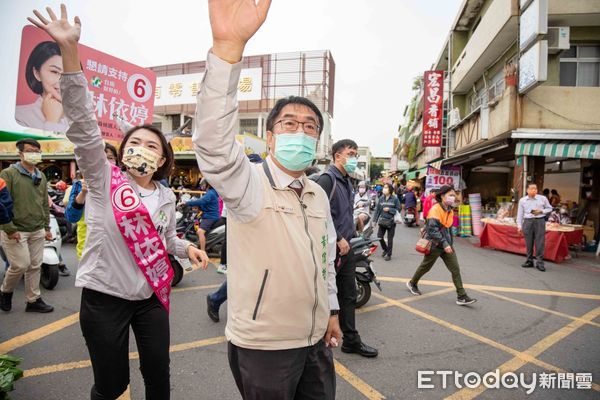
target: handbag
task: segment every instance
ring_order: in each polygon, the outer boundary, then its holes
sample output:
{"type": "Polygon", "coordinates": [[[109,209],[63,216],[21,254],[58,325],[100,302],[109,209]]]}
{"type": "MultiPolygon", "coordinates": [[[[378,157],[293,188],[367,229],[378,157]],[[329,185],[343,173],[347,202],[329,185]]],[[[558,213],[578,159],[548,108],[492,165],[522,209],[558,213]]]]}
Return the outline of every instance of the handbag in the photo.
{"type": "Polygon", "coordinates": [[[421,236],[418,240],[416,244],[415,249],[416,251],[425,255],[426,255],[430,254],[431,250],[432,242],[428,239],[425,238],[425,229],[421,229],[421,236]]]}
{"type": "Polygon", "coordinates": [[[393,219],[389,219],[379,218],[378,223],[378,225],[383,227],[386,228],[391,228],[393,225],[394,227],[394,221],[393,219]]]}

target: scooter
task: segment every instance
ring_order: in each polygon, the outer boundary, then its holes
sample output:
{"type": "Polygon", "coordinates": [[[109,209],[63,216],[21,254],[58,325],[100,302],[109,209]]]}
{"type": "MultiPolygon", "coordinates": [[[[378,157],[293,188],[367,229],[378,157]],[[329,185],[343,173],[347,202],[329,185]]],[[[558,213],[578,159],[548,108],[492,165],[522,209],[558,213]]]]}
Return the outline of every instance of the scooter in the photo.
{"type": "MultiPolygon", "coordinates": [[[[55,217],[50,214],[50,226],[53,237],[52,240],[46,240],[44,245],[43,254],[43,259],[41,267],[41,271],[40,282],[41,286],[48,290],[52,290],[57,285],[59,278],[59,268],[60,260],[59,256],[62,244],[62,239],[59,227],[55,217]]],[[[8,261],[4,251],[0,246],[0,257],[5,263],[5,269],[8,269],[8,261]]]]}
{"type": "Polygon", "coordinates": [[[381,283],[379,282],[373,263],[370,257],[376,250],[378,246],[379,238],[375,238],[371,239],[363,237],[358,237],[350,240],[350,250],[354,257],[357,269],[356,274],[357,296],[355,306],[357,308],[364,306],[370,300],[371,294],[371,288],[370,283],[373,282],[381,292],[382,290],[381,283]]]}
{"type": "Polygon", "coordinates": [[[416,220],[416,209],[412,207],[410,207],[406,209],[404,217],[404,223],[407,227],[411,227],[415,224],[416,220]]]}

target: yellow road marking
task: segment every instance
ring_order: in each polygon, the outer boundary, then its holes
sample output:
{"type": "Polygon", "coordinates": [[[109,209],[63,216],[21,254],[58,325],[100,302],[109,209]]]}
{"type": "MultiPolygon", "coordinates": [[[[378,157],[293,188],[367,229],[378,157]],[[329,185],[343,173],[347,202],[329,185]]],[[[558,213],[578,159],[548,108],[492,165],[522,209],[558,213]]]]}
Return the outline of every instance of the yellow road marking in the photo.
{"type": "MultiPolygon", "coordinates": [[[[4,354],[53,334],[78,322],[79,318],[79,313],[74,313],[64,318],[51,323],[0,343],[0,354],[4,354]]],[[[173,293],[189,291],[207,289],[217,288],[221,285],[202,285],[200,286],[196,286],[184,288],[173,288],[173,293]]]]}
{"type": "Polygon", "coordinates": [[[385,396],[384,396],[353,373],[344,366],[338,361],[334,359],[335,368],[335,372],[361,393],[369,400],[378,400],[385,399],[385,396]]]}
{"type": "Polygon", "coordinates": [[[209,285],[204,285],[188,287],[178,288],[174,288],[171,292],[175,293],[198,290],[208,289],[217,288],[221,286],[221,284],[213,284],[209,285]]]}
{"type": "Polygon", "coordinates": [[[10,339],[0,344],[0,354],[4,354],[31,343],[47,336],[72,325],[79,321],[79,313],[75,313],[66,317],[23,334],[10,339]]]}
{"type": "Polygon", "coordinates": [[[116,400],[131,400],[130,384],[129,386],[128,384],[126,391],[116,400]]]}
{"type": "MultiPolygon", "coordinates": [[[[419,296],[414,296],[403,298],[396,301],[404,303],[412,302],[418,300],[437,296],[455,290],[452,288],[445,288],[419,296]]],[[[357,314],[361,314],[381,309],[390,307],[395,305],[388,302],[378,304],[374,305],[357,309],[355,312],[357,314]]]]}
{"type": "MultiPolygon", "coordinates": [[[[53,373],[66,371],[74,369],[86,368],[91,366],[91,361],[89,360],[57,364],[31,369],[24,371],[23,378],[43,375],[53,373]]],[[[170,346],[169,352],[171,353],[178,352],[211,345],[222,343],[226,341],[225,336],[220,336],[211,338],[170,346]]],[[[129,352],[129,360],[139,359],[139,352],[129,352]]]]}
{"type": "MultiPolygon", "coordinates": [[[[525,351],[526,352],[521,352],[510,347],[497,342],[493,340],[453,324],[429,314],[421,311],[397,301],[375,293],[375,296],[393,304],[396,306],[414,314],[455,331],[469,337],[515,356],[515,358],[522,360],[526,364],[531,363],[547,370],[559,372],[565,372],[565,371],[553,365],[537,359],[538,354],[534,356],[525,351]]],[[[582,324],[584,322],[575,321],[582,324]]],[[[581,319],[586,319],[585,316],[581,319]]]]}
{"type": "Polygon", "coordinates": [[[565,318],[570,319],[576,321],[580,321],[586,324],[592,325],[600,328],[600,324],[592,321],[584,320],[582,318],[573,316],[560,312],[539,306],[514,299],[498,294],[488,291],[480,289],[475,289],[475,290],[485,294],[505,300],[534,309],[542,311],[565,318]]]}
{"type": "MultiPolygon", "coordinates": [[[[507,287],[485,285],[469,284],[465,284],[464,287],[476,290],[484,290],[516,293],[553,296],[577,298],[581,299],[600,300],[600,295],[578,293],[531,289],[507,287]]],[[[420,280],[419,284],[435,286],[454,287],[452,282],[420,280]]],[[[408,282],[410,279],[394,277],[378,277],[379,281],[396,282],[408,282]]]]}
{"type": "MultiPolygon", "coordinates": [[[[542,353],[586,324],[582,321],[578,320],[570,323],[559,330],[541,340],[522,353],[532,357],[537,357],[542,353]]],[[[445,399],[449,400],[467,400],[472,399],[484,392],[486,388],[483,384],[479,387],[474,389],[464,388],[456,392],[445,399]]],[[[523,367],[528,362],[521,358],[516,357],[503,364],[498,368],[501,373],[513,372],[523,367]]],[[[591,321],[600,315],[600,306],[582,316],[581,320],[591,321]]],[[[592,386],[596,391],[600,391],[600,385],[594,383],[592,386]]]]}

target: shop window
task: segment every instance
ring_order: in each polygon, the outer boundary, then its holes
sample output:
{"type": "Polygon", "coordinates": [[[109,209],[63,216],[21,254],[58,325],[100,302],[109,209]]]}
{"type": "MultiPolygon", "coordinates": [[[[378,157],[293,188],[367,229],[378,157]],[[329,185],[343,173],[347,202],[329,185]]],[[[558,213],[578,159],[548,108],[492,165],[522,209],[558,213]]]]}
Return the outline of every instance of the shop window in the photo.
{"type": "Polygon", "coordinates": [[[600,45],[579,45],[577,46],[571,46],[571,48],[561,53],[560,58],[560,86],[595,87],[600,86],[600,45]]]}
{"type": "Polygon", "coordinates": [[[243,134],[251,134],[257,136],[258,136],[258,119],[240,119],[239,124],[240,122],[240,132],[243,134]]]}

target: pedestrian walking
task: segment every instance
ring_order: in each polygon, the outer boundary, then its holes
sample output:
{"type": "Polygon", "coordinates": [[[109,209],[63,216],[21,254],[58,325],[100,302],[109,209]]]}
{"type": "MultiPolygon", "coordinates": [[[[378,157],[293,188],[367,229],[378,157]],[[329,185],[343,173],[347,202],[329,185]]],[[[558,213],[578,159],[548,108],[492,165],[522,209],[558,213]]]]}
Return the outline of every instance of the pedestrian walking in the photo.
{"type": "Polygon", "coordinates": [[[94,384],[91,389],[91,400],[116,399],[125,391],[129,382],[129,331],[131,327],[135,336],[140,358],[140,369],[144,379],[146,399],[170,399],[169,349],[170,339],[168,311],[170,288],[173,272],[168,257],[168,252],[207,267],[208,255],[188,242],[177,237],[175,229],[175,195],[157,181],[169,175],[173,162],[173,151],[161,131],[150,125],[134,127],[125,134],[120,147],[117,160],[125,171],[109,162],[95,115],[91,96],[87,90],[87,80],[82,71],[78,51],[81,24],[77,16],[73,25],[69,23],[65,6],[61,5],[60,19],[47,7],[50,21],[34,10],[38,20],[28,19],[50,35],[61,48],[64,70],[60,83],[65,114],[71,123],[66,135],[74,145],[76,159],[87,182],[86,217],[88,224],[88,235],[76,279],[76,287],[83,287],[80,314],[80,324],[89,352],[94,375],[94,384]]]}
{"type": "Polygon", "coordinates": [[[418,282],[434,265],[437,259],[441,257],[444,263],[452,275],[452,279],[457,293],[457,297],[456,304],[462,306],[473,304],[477,300],[468,296],[463,286],[459,263],[453,245],[453,238],[449,231],[453,223],[453,209],[456,199],[456,193],[452,186],[446,185],[440,188],[436,196],[437,205],[436,203],[429,212],[424,229],[424,237],[431,241],[431,249],[429,254],[425,254],[421,263],[415,272],[411,280],[407,282],[407,286],[410,292],[414,295],[420,295],[422,294],[418,287],[418,282]]]}
{"type": "Polygon", "coordinates": [[[267,117],[266,126],[269,155],[263,164],[252,164],[236,140],[238,114],[237,87],[243,65],[241,61],[245,45],[266,19],[270,1],[221,0],[208,2],[213,38],[213,46],[207,57],[205,77],[198,95],[193,142],[200,170],[221,196],[227,206],[228,240],[228,318],[225,332],[228,342],[229,365],[243,399],[333,399],[335,395],[335,374],[331,346],[336,346],[341,339],[338,317],[338,305],[333,262],[335,258],[335,229],[331,218],[327,196],[317,184],[307,178],[304,172],[313,162],[323,125],[322,112],[309,100],[302,97],[289,97],[278,100],[267,117]]]}
{"type": "Polygon", "coordinates": [[[53,308],[42,300],[40,288],[41,267],[45,240],[51,240],[53,236],[50,227],[49,206],[46,177],[36,166],[41,160],[41,144],[33,139],[21,139],[16,144],[20,161],[1,171],[0,178],[4,180],[8,194],[13,202],[12,220],[1,226],[0,239],[9,264],[0,289],[0,309],[8,313],[12,308],[13,292],[23,276],[25,277],[25,294],[27,302],[25,311],[43,313],[52,312],[53,308]]]}
{"type": "Polygon", "coordinates": [[[356,262],[350,248],[349,243],[356,233],[356,226],[354,222],[354,192],[349,175],[355,172],[358,159],[358,145],[350,139],[344,139],[332,144],[332,156],[333,162],[322,175],[318,178],[317,183],[323,188],[329,199],[332,218],[335,226],[337,247],[336,258],[336,280],[338,291],[338,300],[340,308],[339,319],[343,337],[342,351],[348,353],[357,353],[364,357],[375,357],[379,354],[376,349],[364,343],[356,328],[355,316],[356,292],[356,262]]]}
{"type": "Polygon", "coordinates": [[[524,235],[526,247],[526,261],[522,265],[523,268],[531,268],[535,266],[540,271],[545,271],[544,261],[545,239],[545,231],[546,217],[551,213],[553,209],[547,197],[538,194],[537,184],[531,182],[527,187],[527,195],[520,199],[518,205],[517,222],[518,232],[524,235]],[[534,245],[535,247],[535,257],[534,254],[534,245]]]}
{"type": "Polygon", "coordinates": [[[393,241],[395,233],[396,225],[394,217],[400,211],[401,207],[399,199],[394,193],[391,185],[386,183],[383,187],[381,196],[380,196],[374,213],[373,220],[379,227],[377,236],[381,239],[380,242],[383,251],[382,255],[386,261],[390,261],[393,249],[393,241]],[[384,239],[387,232],[387,244],[384,239]]]}

